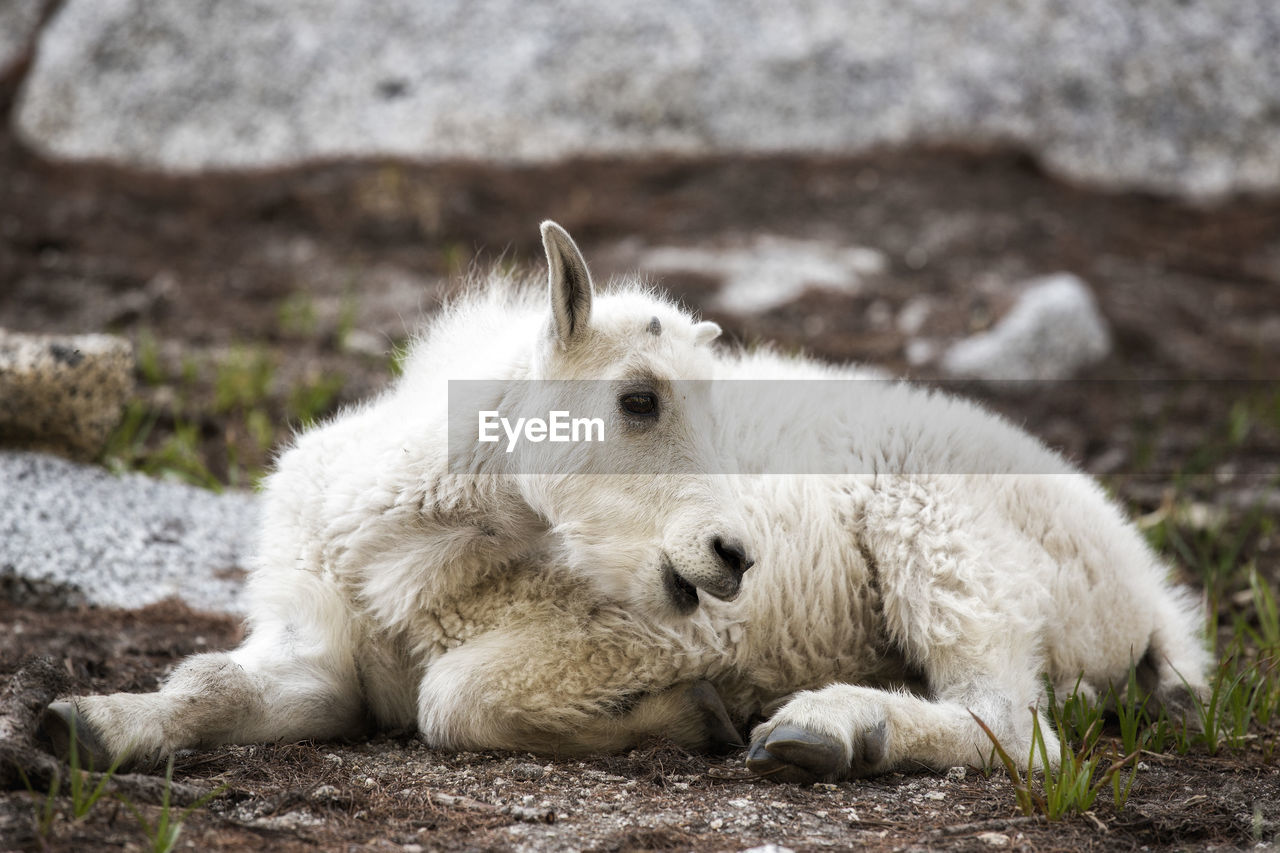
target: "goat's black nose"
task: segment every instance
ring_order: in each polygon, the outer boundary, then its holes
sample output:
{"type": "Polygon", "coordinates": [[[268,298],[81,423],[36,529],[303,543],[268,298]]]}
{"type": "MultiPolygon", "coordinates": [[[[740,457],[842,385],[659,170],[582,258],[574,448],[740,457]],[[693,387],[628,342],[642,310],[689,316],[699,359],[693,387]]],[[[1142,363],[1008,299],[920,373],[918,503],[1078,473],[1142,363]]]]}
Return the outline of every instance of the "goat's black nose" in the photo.
{"type": "Polygon", "coordinates": [[[754,561],[748,556],[742,543],[736,540],[719,537],[715,537],[712,542],[712,547],[719,559],[735,578],[740,579],[744,573],[754,565],[754,561]]]}

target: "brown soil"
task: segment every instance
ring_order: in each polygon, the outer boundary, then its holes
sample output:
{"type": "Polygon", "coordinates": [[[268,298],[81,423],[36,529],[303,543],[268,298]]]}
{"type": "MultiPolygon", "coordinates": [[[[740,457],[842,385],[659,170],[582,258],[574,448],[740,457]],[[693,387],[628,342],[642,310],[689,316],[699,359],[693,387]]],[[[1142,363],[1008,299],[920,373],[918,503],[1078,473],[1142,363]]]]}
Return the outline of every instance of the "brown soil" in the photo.
{"type": "MultiPolygon", "coordinates": [[[[911,298],[927,297],[934,306],[918,335],[941,339],[985,327],[1009,304],[1012,283],[1031,275],[1069,269],[1091,283],[1116,336],[1116,352],[1084,379],[1030,395],[971,389],[1102,476],[1137,513],[1171,513],[1173,496],[1194,498],[1226,513],[1222,530],[1209,536],[1188,520],[1185,532],[1215,556],[1240,543],[1237,565],[1253,560],[1274,585],[1280,578],[1275,479],[1280,468],[1280,402],[1274,384],[1280,359],[1280,198],[1237,199],[1206,209],[1146,196],[1108,194],[1051,181],[1024,157],[1004,152],[913,151],[844,159],[771,158],[685,162],[590,162],[519,169],[477,165],[323,164],[282,173],[171,178],[44,163],[0,130],[0,326],[30,331],[112,331],[159,340],[160,374],[140,375],[146,402],[159,419],[146,444],[157,449],[182,421],[197,424],[204,463],[219,478],[266,463],[272,442],[246,442],[248,409],[260,405],[281,437],[296,409],[289,390],[308,377],[332,377],[338,390],[322,411],[373,393],[390,378],[385,358],[345,347],[341,304],[351,299],[355,318],[391,345],[412,325],[401,301],[368,307],[397,275],[420,289],[409,301],[427,310],[477,257],[537,260],[537,221],[551,215],[572,230],[599,273],[622,272],[639,244],[713,245],[758,232],[878,247],[892,259],[889,271],[856,297],[812,292],[762,317],[715,316],[734,337],[907,370],[906,338],[890,320],[911,298]],[[218,403],[215,367],[237,341],[263,348],[276,372],[262,403],[218,403]],[[300,294],[315,300],[316,317],[301,325],[281,319],[300,294]]],[[[960,781],[924,772],[812,789],[748,779],[740,760],[689,756],[662,744],[624,756],[569,762],[517,754],[441,754],[403,736],[355,743],[239,747],[181,756],[174,779],[227,793],[190,817],[182,837],[199,849],[501,849],[520,846],[603,850],[740,849],[769,842],[800,849],[827,847],[1071,850],[1250,846],[1280,833],[1280,781],[1274,728],[1219,756],[1150,756],[1124,811],[1100,801],[1092,815],[1055,823],[1019,817],[1007,778],[970,773],[960,781]]],[[[235,645],[235,622],[168,604],[134,612],[37,610],[0,603],[0,673],[9,678],[31,656],[54,657],[78,691],[151,690],[182,655],[235,645]]],[[[144,840],[132,813],[105,801],[85,821],[57,820],[48,843],[58,850],[138,848],[144,840]]],[[[20,789],[0,793],[0,849],[37,847],[34,799],[20,789]]],[[[1223,589],[1222,623],[1254,617],[1237,575],[1223,589]]],[[[718,283],[687,275],[665,284],[699,308],[718,283]]]]}
{"type": "MultiPolygon", "coordinates": [[[[189,818],[182,836],[198,849],[240,850],[379,849],[506,849],[524,845],[540,849],[637,850],[663,849],[738,850],[771,842],[799,850],[827,847],[983,849],[994,844],[1035,851],[1244,847],[1280,832],[1280,769],[1275,765],[1273,737],[1216,757],[1147,755],[1126,809],[1112,809],[1109,790],[1089,815],[1056,823],[1020,817],[1008,778],[969,771],[962,780],[922,771],[839,785],[777,785],[752,779],[738,758],[696,757],[662,743],[622,756],[570,762],[525,753],[436,753],[409,736],[382,736],[366,742],[244,746],[182,755],[173,778],[203,791],[226,786],[226,793],[189,818]]],[[[76,689],[149,690],[182,655],[234,645],[240,633],[233,620],[191,612],[179,604],[167,603],[136,611],[31,612],[0,604],[0,650],[5,676],[30,655],[51,655],[74,676],[76,689]]],[[[136,817],[115,802],[102,802],[81,822],[61,815],[46,843],[55,850],[136,848],[144,838],[136,817]]],[[[40,841],[31,827],[38,800],[20,789],[0,794],[0,848],[38,848],[40,841]]],[[[144,815],[153,823],[160,809],[143,804],[144,815]]]]}

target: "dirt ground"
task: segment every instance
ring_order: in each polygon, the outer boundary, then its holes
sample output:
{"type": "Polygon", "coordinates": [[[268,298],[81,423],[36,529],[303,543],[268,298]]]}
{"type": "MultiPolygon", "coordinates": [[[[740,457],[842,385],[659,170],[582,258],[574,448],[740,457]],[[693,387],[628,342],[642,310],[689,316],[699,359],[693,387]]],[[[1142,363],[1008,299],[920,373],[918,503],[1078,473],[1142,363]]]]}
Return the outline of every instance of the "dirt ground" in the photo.
{"type": "MultiPolygon", "coordinates": [[[[855,358],[928,379],[932,371],[907,362],[908,337],[894,320],[913,298],[931,305],[917,336],[943,340],[986,327],[1010,304],[1013,284],[1029,276],[1069,269],[1091,284],[1116,337],[1114,353],[1080,380],[1025,393],[969,388],[1096,473],[1139,515],[1170,517],[1238,565],[1253,560],[1273,587],[1280,582],[1277,481],[1280,470],[1280,198],[1236,199],[1205,207],[1063,185],[1014,152],[911,151],[842,159],[783,158],[672,162],[592,162],[515,169],[477,165],[321,164],[285,173],[169,178],[43,163],[0,130],[0,326],[27,331],[110,331],[155,341],[161,368],[139,380],[149,405],[162,413],[148,442],[157,446],[186,418],[199,427],[200,452],[217,478],[229,477],[227,447],[244,438],[243,410],[219,405],[210,367],[181,368],[187,354],[220,354],[251,341],[275,368],[262,406],[286,435],[291,386],[317,376],[334,380],[320,413],[374,392],[391,378],[387,358],[378,348],[348,346],[352,325],[389,351],[411,328],[414,309],[430,310],[458,273],[486,259],[537,260],[537,223],[550,215],[572,230],[600,276],[623,271],[639,245],[709,246],[764,233],[875,247],[891,258],[889,268],[855,296],[811,291],[777,310],[752,317],[709,311],[739,341],[770,341],[837,360],[855,358]],[[307,322],[288,322],[302,304],[307,322]]],[[[1090,814],[1055,823],[1019,817],[1012,789],[1003,775],[914,773],[833,786],[797,787],[752,780],[737,757],[691,756],[661,744],[623,756],[571,762],[518,754],[441,754],[403,735],[364,742],[240,747],[181,756],[174,779],[225,793],[189,818],[182,842],[197,849],[741,849],[772,842],[799,850],[827,847],[1065,850],[1245,848],[1280,834],[1280,778],[1274,730],[1255,732],[1243,750],[1178,757],[1147,755],[1127,808],[1116,812],[1105,796],[1090,814]]],[[[235,621],[167,604],[134,612],[23,609],[0,601],[0,674],[9,680],[32,657],[52,657],[75,691],[151,690],[182,655],[235,645],[235,621]]],[[[60,850],[143,849],[137,819],[118,803],[103,803],[84,821],[58,820],[48,843],[60,850]]],[[[33,799],[21,787],[0,793],[0,849],[37,849],[33,799]]],[[[719,282],[688,274],[665,282],[692,307],[706,308],[719,282]]],[[[1222,621],[1255,618],[1237,578],[1223,590],[1222,621]]]]}
{"type": "MultiPolygon", "coordinates": [[[[245,746],[182,755],[173,778],[205,792],[226,785],[226,794],[190,817],[182,837],[198,850],[433,849],[740,850],[771,843],[799,850],[859,846],[870,850],[1002,848],[1041,851],[1172,849],[1240,849],[1274,837],[1280,829],[1280,769],[1256,739],[1246,749],[1216,757],[1147,755],[1127,807],[1116,813],[1105,796],[1090,814],[1055,823],[1020,816],[1007,777],[968,771],[963,778],[924,771],[836,785],[780,785],[754,780],[737,757],[697,757],[661,743],[621,756],[569,761],[528,754],[435,752],[409,736],[382,736],[365,742],[245,746]]],[[[34,612],[0,604],[0,658],[7,663],[55,653],[73,683],[99,690],[151,690],[182,655],[234,645],[240,631],[233,620],[194,613],[178,604],[166,603],[138,611],[34,612]]],[[[115,803],[99,805],[85,821],[58,820],[48,846],[56,850],[138,849],[143,839],[136,817],[115,803]]],[[[33,829],[34,799],[21,789],[0,795],[0,848],[37,849],[33,829]]],[[[152,805],[144,813],[153,822],[158,810],[152,805]]]]}

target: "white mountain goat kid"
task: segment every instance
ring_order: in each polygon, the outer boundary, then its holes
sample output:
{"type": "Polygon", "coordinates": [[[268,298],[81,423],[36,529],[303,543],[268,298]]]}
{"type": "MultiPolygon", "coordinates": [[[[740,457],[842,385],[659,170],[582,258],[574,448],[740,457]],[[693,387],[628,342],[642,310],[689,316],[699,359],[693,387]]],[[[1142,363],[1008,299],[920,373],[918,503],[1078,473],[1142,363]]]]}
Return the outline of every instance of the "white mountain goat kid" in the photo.
{"type": "Polygon", "coordinates": [[[764,352],[731,357],[710,349],[719,330],[632,284],[597,296],[581,254],[562,228],[544,222],[552,310],[526,286],[497,278],[443,312],[415,348],[402,378],[386,395],[300,437],[268,482],[259,561],[250,580],[249,635],[238,650],[191,657],[156,694],[82,697],[50,706],[44,726],[63,751],[74,722],[86,760],[152,761],[177,749],[226,743],[348,736],[373,728],[412,729],[434,746],[570,752],[623,749],[654,732],[694,748],[730,744],[757,719],[747,765],[778,780],[833,780],[906,766],[981,765],[991,746],[969,712],[985,720],[1012,755],[1031,751],[1029,706],[1043,699],[1042,672],[1061,690],[1123,685],[1135,663],[1143,689],[1173,707],[1204,687],[1208,658],[1192,596],[1169,585],[1167,569],[1095,484],[1029,436],[974,405],[899,383],[864,381],[857,371],[764,352]],[[604,413],[612,440],[552,453],[547,444],[480,443],[449,417],[450,379],[499,380],[465,385],[468,411],[587,411],[604,413]],[[778,387],[821,391],[777,397],[778,387]]]}

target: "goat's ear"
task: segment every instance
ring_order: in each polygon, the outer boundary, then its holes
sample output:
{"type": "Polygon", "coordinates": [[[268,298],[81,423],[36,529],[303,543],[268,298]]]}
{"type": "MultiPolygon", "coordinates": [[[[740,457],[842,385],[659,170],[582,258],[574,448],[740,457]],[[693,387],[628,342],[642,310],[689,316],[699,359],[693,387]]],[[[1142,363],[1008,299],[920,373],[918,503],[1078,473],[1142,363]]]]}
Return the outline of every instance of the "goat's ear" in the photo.
{"type": "Polygon", "coordinates": [[[708,344],[720,336],[722,332],[721,327],[716,323],[709,321],[702,321],[694,325],[694,340],[696,345],[701,345],[708,344]]]}
{"type": "Polygon", "coordinates": [[[541,232],[549,270],[549,290],[552,318],[551,334],[562,348],[568,348],[581,339],[589,323],[593,297],[593,286],[586,263],[574,241],[564,229],[553,221],[548,220],[541,223],[541,232]]]}

